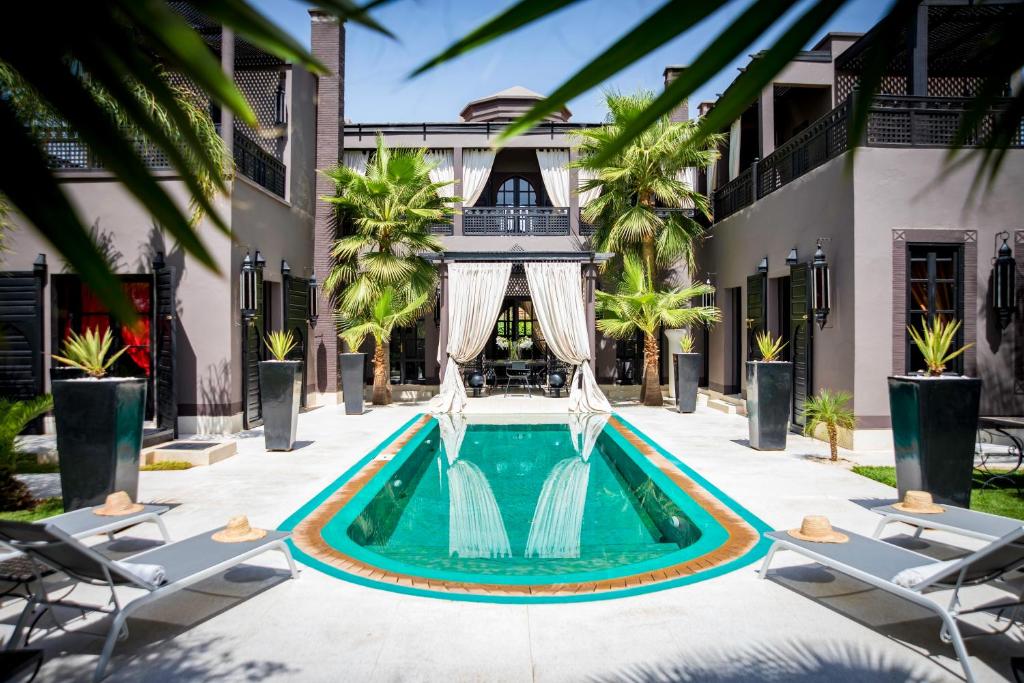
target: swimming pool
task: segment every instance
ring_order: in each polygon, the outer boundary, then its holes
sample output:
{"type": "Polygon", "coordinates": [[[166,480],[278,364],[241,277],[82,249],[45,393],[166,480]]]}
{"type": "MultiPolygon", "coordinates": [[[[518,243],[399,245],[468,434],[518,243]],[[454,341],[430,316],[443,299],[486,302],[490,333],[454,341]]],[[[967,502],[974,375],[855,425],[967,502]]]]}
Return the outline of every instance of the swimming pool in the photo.
{"type": "Polygon", "coordinates": [[[508,602],[543,602],[605,599],[670,587],[709,578],[754,561],[766,551],[762,533],[769,528],[618,416],[530,416],[501,420],[444,415],[415,417],[293,515],[280,528],[293,531],[293,546],[299,560],[324,572],[359,583],[395,591],[449,598],[508,602]]]}

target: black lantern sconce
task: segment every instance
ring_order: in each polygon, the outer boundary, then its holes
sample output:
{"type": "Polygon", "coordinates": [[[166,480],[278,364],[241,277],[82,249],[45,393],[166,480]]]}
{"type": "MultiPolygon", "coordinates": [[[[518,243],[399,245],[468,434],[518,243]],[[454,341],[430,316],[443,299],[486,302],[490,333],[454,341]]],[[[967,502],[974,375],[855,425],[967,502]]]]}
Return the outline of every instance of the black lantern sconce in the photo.
{"type": "Polygon", "coordinates": [[[307,318],[310,326],[315,327],[317,323],[319,313],[318,300],[318,283],[314,273],[311,273],[308,283],[308,305],[307,318]]]}
{"type": "Polygon", "coordinates": [[[785,263],[790,266],[798,265],[799,260],[797,247],[793,247],[790,251],[785,260],[785,263]]]}
{"type": "Polygon", "coordinates": [[[257,307],[257,282],[256,271],[253,259],[247,251],[242,263],[240,278],[239,298],[241,312],[244,319],[249,319],[255,316],[257,307]]]}
{"type": "Polygon", "coordinates": [[[757,273],[763,274],[768,272],[768,259],[766,255],[760,261],[757,266],[757,273]]]}
{"type": "Polygon", "coordinates": [[[996,255],[993,260],[992,295],[992,304],[1000,329],[1004,329],[1009,325],[1016,307],[1016,295],[1015,278],[1016,264],[1012,254],[1012,250],[1008,243],[1010,234],[1006,231],[998,233],[995,237],[996,242],[1002,238],[1002,244],[996,251],[996,255]]]}
{"type": "Polygon", "coordinates": [[[822,239],[819,238],[811,265],[812,291],[812,310],[815,321],[818,323],[819,329],[824,329],[830,310],[831,293],[830,288],[830,268],[821,244],[822,239]]]}

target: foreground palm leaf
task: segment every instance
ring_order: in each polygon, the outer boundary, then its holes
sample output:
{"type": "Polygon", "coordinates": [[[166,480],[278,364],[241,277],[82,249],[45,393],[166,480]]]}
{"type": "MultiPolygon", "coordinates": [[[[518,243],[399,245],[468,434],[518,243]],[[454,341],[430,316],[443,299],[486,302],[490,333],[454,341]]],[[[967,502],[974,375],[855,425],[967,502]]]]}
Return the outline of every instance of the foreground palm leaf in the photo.
{"type": "Polygon", "coordinates": [[[63,346],[62,355],[53,354],[52,358],[63,364],[83,371],[91,377],[96,378],[103,378],[110,367],[121,355],[127,351],[127,347],[123,347],[108,357],[113,341],[113,337],[109,328],[100,333],[93,329],[86,330],[84,334],[80,335],[72,331],[63,346]]]}
{"type": "Polygon", "coordinates": [[[713,292],[713,286],[695,283],[689,286],[663,290],[655,287],[649,274],[638,257],[628,254],[624,259],[622,276],[614,293],[597,291],[598,330],[615,339],[628,339],[639,331],[644,334],[644,375],[640,399],[647,405],[662,405],[662,398],[658,375],[659,350],[658,335],[661,327],[672,328],[685,327],[696,324],[709,325],[720,320],[720,310],[714,307],[689,306],[691,300],[713,292]]]}

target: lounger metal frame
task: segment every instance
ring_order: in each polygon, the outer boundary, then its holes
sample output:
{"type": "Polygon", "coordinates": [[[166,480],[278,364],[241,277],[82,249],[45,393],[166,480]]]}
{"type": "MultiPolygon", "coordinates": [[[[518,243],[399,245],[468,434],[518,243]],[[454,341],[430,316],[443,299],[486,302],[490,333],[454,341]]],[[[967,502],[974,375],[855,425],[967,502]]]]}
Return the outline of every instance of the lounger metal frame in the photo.
{"type": "Polygon", "coordinates": [[[17,620],[6,649],[14,649],[20,645],[25,625],[37,606],[50,607],[59,606],[114,615],[114,619],[107,633],[93,679],[96,683],[102,679],[117,640],[127,638],[128,634],[126,620],[133,612],[146,605],[220,573],[265,552],[276,550],[282,553],[288,562],[291,578],[297,578],[298,570],[286,542],[287,536],[265,543],[203,570],[169,583],[158,586],[146,582],[127,572],[122,571],[109,559],[55,528],[48,530],[61,540],[55,541],[19,542],[9,538],[6,543],[30,556],[37,569],[37,580],[40,590],[33,595],[17,620]],[[91,605],[63,599],[50,600],[41,579],[40,564],[49,566],[80,582],[96,586],[107,586],[112,597],[106,606],[91,605]],[[104,580],[97,580],[48,562],[33,552],[41,548],[74,544],[78,551],[90,557],[103,571],[104,580]],[[144,589],[146,593],[122,605],[115,589],[118,585],[144,589]]]}
{"type": "MultiPolygon", "coordinates": [[[[1005,629],[977,635],[996,635],[1004,633],[1018,621],[1017,612],[1024,603],[1020,600],[1004,604],[987,605],[974,609],[962,610],[959,595],[961,588],[996,581],[992,578],[966,581],[967,573],[974,561],[1008,544],[1024,537],[1024,528],[1014,536],[1003,537],[1004,543],[995,543],[959,559],[958,563],[950,566],[947,571],[918,584],[911,588],[906,588],[814,551],[803,545],[786,540],[779,532],[767,534],[774,541],[759,570],[759,579],[765,579],[772,561],[778,550],[791,550],[826,567],[833,569],[925,608],[939,616],[943,624],[939,637],[943,642],[952,643],[958,660],[968,683],[975,681],[970,665],[964,637],[957,626],[957,617],[971,613],[1013,610],[1005,629]],[[927,588],[952,589],[952,595],[946,606],[922,592],[927,588]],[[950,585],[947,580],[956,572],[956,581],[950,585]]],[[[920,554],[923,566],[936,559],[920,554]]],[[[1023,559],[1017,568],[1024,564],[1023,559]]]]}

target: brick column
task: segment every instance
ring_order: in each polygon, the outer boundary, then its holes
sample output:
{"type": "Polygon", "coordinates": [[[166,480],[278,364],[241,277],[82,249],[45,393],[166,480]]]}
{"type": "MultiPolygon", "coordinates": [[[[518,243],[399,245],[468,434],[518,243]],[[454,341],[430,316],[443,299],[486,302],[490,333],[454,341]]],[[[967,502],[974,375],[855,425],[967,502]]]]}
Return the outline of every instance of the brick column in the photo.
{"type": "MultiPolygon", "coordinates": [[[[311,10],[311,50],[313,55],[332,72],[319,77],[317,89],[316,136],[316,169],[325,169],[340,164],[343,155],[344,99],[344,51],[345,41],[344,26],[334,17],[316,10],[311,10]]],[[[313,353],[318,403],[331,404],[340,402],[340,388],[338,358],[339,344],[334,325],[334,316],[330,302],[321,295],[319,319],[313,331],[313,353]]],[[[330,195],[335,192],[334,183],[320,174],[316,174],[315,195],[313,262],[318,280],[323,281],[329,271],[331,263],[329,252],[331,242],[335,239],[335,219],[333,206],[318,199],[321,195],[330,195]]]]}

